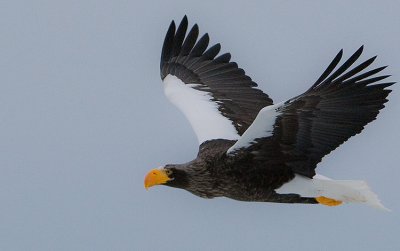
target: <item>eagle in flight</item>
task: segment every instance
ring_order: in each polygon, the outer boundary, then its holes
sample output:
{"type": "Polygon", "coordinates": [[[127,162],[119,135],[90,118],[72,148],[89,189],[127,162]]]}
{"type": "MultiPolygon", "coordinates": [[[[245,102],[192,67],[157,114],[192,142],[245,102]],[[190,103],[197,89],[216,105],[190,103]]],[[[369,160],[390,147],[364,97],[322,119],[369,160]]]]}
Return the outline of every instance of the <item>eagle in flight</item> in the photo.
{"type": "Polygon", "coordinates": [[[163,185],[184,189],[202,198],[226,197],[241,201],[320,204],[334,206],[352,202],[363,203],[379,208],[385,209],[375,194],[370,190],[365,181],[353,180],[333,180],[315,173],[315,169],[324,156],[328,154],[354,135],[360,133],[367,124],[375,119],[384,105],[391,90],[385,89],[395,82],[381,82],[389,75],[376,75],[386,67],[367,69],[377,57],[371,58],[361,63],[356,62],[362,53],[363,46],[341,64],[342,50],[337,54],[327,68],[311,87],[302,94],[282,102],[274,104],[271,98],[259,89],[256,83],[232,60],[229,53],[219,54],[221,47],[219,43],[209,47],[209,37],[207,33],[198,39],[199,29],[196,23],[187,34],[188,22],[186,15],[177,28],[173,20],[167,32],[162,49],[160,69],[165,94],[170,101],[181,110],[189,121],[198,139],[199,151],[196,159],[184,164],[169,164],[151,171],[145,176],[144,185],[146,189],[156,185],[163,185]]]}

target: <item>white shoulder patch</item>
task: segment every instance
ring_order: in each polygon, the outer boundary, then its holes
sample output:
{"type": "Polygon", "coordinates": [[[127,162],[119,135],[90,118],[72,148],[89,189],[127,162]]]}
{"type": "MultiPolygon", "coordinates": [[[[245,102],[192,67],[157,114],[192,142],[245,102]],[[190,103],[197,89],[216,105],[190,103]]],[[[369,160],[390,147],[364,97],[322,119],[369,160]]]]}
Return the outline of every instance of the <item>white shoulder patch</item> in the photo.
{"type": "Polygon", "coordinates": [[[239,149],[249,147],[253,143],[255,139],[259,138],[268,137],[272,135],[276,118],[280,113],[278,110],[283,104],[283,102],[277,104],[268,106],[261,109],[253,123],[250,126],[244,133],[241,137],[232,147],[228,149],[227,153],[229,154],[239,149]]]}
{"type": "Polygon", "coordinates": [[[167,75],[163,81],[165,94],[170,101],[172,103],[181,110],[189,121],[198,139],[199,145],[205,141],[213,139],[221,139],[236,140],[240,137],[231,120],[226,117],[224,117],[218,109],[218,104],[212,101],[212,97],[209,92],[201,91],[191,88],[192,86],[196,86],[196,84],[186,84],[181,80],[175,76],[171,75],[167,75]]]}

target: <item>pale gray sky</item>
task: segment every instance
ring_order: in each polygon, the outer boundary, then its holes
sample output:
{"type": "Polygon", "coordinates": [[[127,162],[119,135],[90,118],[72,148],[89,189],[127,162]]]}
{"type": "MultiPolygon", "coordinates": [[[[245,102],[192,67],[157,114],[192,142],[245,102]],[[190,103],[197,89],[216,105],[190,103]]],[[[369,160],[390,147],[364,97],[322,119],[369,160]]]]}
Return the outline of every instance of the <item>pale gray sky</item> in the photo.
{"type": "Polygon", "coordinates": [[[364,59],[378,55],[374,66],[390,65],[384,72],[393,75],[390,80],[400,81],[399,1],[199,1],[105,1],[101,0],[83,1],[0,1],[0,250],[400,250],[399,151],[400,87],[395,85],[386,108],[365,130],[323,160],[318,169],[322,174],[338,179],[366,179],[392,213],[386,213],[362,205],[349,205],[333,208],[305,205],[285,205],[262,203],[246,203],[225,199],[204,200],[185,191],[159,186],[147,192],[143,187],[143,177],[149,169],[168,163],[179,163],[192,159],[197,151],[196,138],[185,118],[163,95],[159,73],[159,60],[162,42],[171,19],[179,20],[187,13],[190,24],[199,23],[201,33],[209,32],[212,43],[221,42],[223,50],[231,52],[235,61],[277,102],[301,93],[313,83],[340,49],[348,56],[364,43],[364,59]]]}

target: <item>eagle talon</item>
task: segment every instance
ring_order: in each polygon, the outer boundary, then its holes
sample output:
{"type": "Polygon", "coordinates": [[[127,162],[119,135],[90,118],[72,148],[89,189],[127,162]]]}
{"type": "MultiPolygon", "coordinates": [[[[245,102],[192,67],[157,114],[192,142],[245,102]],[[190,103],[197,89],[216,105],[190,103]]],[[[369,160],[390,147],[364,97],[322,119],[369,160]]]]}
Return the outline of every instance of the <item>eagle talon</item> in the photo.
{"type": "Polygon", "coordinates": [[[321,204],[325,205],[326,206],[338,206],[342,204],[342,201],[322,196],[315,198],[318,203],[321,204]]]}

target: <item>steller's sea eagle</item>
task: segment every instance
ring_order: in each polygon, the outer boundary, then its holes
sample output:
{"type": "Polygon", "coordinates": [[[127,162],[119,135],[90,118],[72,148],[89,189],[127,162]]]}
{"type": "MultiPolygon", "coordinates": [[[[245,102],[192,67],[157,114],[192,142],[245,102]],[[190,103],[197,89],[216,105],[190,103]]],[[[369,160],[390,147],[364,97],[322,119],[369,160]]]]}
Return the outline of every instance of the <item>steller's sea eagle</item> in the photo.
{"type": "Polygon", "coordinates": [[[145,177],[144,184],[146,189],[155,185],[164,185],[184,189],[203,198],[225,197],[242,201],[321,204],[329,206],[334,206],[350,202],[366,203],[372,206],[384,209],[377,197],[369,188],[365,181],[351,180],[332,180],[317,174],[315,170],[320,160],[352,136],[361,132],[366,124],[374,120],[383,107],[391,90],[385,89],[395,82],[382,82],[388,75],[377,75],[385,66],[366,71],[376,57],[371,58],[361,63],[356,63],[363,50],[362,46],[341,65],[342,49],[314,84],[302,94],[283,102],[275,104],[269,96],[256,88],[257,84],[234,62],[230,61],[231,57],[229,53],[218,55],[222,46],[217,44],[208,48],[209,38],[207,33],[198,40],[199,30],[196,23],[187,34],[188,22],[186,15],[177,29],[173,20],[169,27],[162,49],[160,68],[164,91],[167,98],[183,112],[196,134],[199,145],[199,151],[196,159],[184,164],[170,164],[150,171],[145,177]]]}

